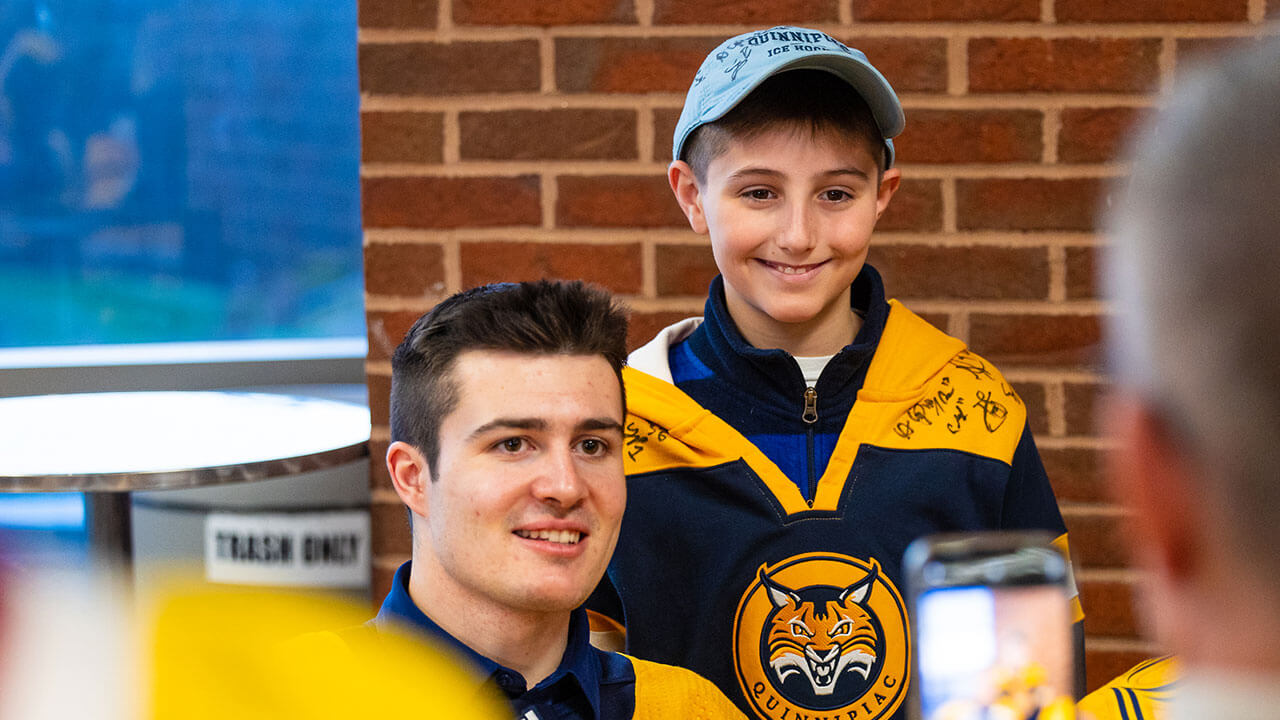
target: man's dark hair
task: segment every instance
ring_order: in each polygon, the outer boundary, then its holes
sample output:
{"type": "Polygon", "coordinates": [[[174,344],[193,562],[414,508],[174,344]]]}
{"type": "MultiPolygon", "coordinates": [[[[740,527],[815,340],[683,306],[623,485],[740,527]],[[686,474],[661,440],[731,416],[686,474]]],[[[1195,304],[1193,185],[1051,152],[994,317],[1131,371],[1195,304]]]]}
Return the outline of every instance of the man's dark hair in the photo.
{"type": "Polygon", "coordinates": [[[625,309],[605,290],[580,282],[545,281],[491,284],[464,291],[447,298],[417,320],[394,353],[390,411],[391,440],[409,443],[424,453],[434,480],[439,453],[439,430],[442,420],[458,405],[458,390],[452,371],[456,358],[465,352],[477,350],[500,351],[534,355],[601,355],[609,362],[622,386],[621,370],[626,358],[627,317],[625,309]]]}
{"type": "Polygon", "coordinates": [[[878,177],[886,168],[886,154],[883,136],[865,100],[851,85],[829,71],[802,69],[783,72],[768,78],[722,118],[698,127],[684,144],[683,159],[690,165],[699,184],[705,184],[707,169],[712,161],[727,151],[730,142],[748,140],[780,127],[816,134],[823,132],[835,132],[863,143],[877,160],[878,177]]]}

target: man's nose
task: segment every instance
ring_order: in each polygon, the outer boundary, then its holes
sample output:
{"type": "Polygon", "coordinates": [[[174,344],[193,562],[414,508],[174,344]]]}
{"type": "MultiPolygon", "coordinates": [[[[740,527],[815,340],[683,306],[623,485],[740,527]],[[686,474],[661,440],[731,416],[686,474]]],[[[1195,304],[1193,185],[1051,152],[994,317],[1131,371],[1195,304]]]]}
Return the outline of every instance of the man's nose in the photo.
{"type": "Polygon", "coordinates": [[[567,509],[575,506],[586,497],[588,489],[580,467],[571,449],[565,449],[547,453],[539,467],[531,489],[535,496],[541,501],[553,503],[567,509]]]}

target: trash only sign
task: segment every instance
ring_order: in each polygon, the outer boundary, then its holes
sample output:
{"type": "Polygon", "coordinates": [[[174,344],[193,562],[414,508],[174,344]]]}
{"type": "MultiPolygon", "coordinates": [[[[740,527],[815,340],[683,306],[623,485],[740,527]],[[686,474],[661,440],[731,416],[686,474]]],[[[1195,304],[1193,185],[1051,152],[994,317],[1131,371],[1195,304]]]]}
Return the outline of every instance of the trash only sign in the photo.
{"type": "Polygon", "coordinates": [[[204,537],[205,575],[209,582],[239,584],[326,587],[361,587],[368,583],[370,571],[370,518],[366,510],[304,513],[211,513],[206,517],[204,537]]]}

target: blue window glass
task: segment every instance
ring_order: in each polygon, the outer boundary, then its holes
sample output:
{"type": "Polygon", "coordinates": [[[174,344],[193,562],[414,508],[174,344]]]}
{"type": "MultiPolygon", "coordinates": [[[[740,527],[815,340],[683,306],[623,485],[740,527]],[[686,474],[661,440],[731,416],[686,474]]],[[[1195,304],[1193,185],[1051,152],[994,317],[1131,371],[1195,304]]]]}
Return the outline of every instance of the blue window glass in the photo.
{"type": "Polygon", "coordinates": [[[359,162],[355,3],[317,3],[298,0],[120,0],[88,3],[77,0],[8,0],[0,5],[0,309],[0,347],[198,340],[364,336],[358,182],[359,162]]]}
{"type": "MultiPolygon", "coordinates": [[[[365,336],[358,185],[359,153],[355,2],[309,2],[302,0],[5,0],[0,3],[0,348],[157,342],[365,336]]],[[[29,496],[0,493],[0,550],[38,552],[84,541],[78,494],[29,496]]]]}

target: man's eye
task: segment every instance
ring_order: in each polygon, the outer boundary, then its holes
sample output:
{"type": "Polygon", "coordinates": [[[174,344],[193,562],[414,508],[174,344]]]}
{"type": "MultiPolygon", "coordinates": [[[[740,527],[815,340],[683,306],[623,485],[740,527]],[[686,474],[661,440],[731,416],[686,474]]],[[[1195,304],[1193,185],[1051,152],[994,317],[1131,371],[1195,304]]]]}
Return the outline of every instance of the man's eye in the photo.
{"type": "Polygon", "coordinates": [[[519,452],[525,445],[524,438],[514,437],[503,440],[500,444],[500,447],[507,452],[519,452]]]}
{"type": "Polygon", "coordinates": [[[586,439],[581,442],[580,446],[583,453],[589,455],[596,455],[603,454],[607,448],[606,444],[602,441],[597,439],[586,439]]]}

